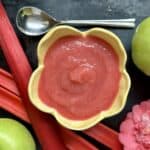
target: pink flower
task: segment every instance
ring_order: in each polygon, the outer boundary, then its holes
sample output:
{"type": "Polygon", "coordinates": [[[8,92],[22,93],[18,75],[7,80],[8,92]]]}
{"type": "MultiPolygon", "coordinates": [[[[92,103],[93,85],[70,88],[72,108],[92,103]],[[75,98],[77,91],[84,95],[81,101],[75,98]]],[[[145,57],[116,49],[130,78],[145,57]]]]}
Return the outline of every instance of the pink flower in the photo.
{"type": "Polygon", "coordinates": [[[142,102],[140,105],[137,105],[133,106],[132,111],[133,112],[128,113],[126,119],[121,123],[119,137],[120,142],[123,144],[124,148],[124,150],[150,150],[150,100],[142,102]]]}

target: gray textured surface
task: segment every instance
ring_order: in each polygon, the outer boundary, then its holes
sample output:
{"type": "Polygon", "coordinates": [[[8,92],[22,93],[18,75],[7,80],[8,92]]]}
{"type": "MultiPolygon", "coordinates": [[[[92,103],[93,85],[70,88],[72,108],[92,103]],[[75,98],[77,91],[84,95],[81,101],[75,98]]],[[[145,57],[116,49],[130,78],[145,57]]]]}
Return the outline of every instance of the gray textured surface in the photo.
{"type": "MultiPolygon", "coordinates": [[[[99,19],[122,18],[126,18],[135,17],[137,20],[137,24],[146,17],[150,15],[150,0],[3,0],[5,6],[12,23],[15,28],[16,29],[15,20],[16,13],[19,8],[23,6],[28,5],[36,6],[46,11],[58,19],[62,20],[67,19],[99,19]]],[[[150,85],[150,79],[144,75],[138,70],[136,68],[133,63],[131,59],[131,41],[134,30],[130,29],[114,29],[108,28],[117,34],[121,39],[125,46],[128,56],[127,69],[130,75],[132,82],[131,88],[126,106],[120,114],[105,120],[102,122],[115,130],[119,130],[120,123],[124,118],[127,112],[130,111],[133,105],[138,103],[142,100],[144,100],[150,97],[150,91],[149,93],[150,85]]],[[[36,49],[37,43],[41,37],[31,38],[32,37],[27,37],[21,34],[17,29],[16,32],[21,42],[26,53],[34,70],[37,64],[36,53],[36,49]]],[[[0,56],[1,62],[1,67],[8,69],[8,68],[1,54],[0,56]]],[[[98,144],[96,145],[104,150],[105,148],[98,144]]]]}

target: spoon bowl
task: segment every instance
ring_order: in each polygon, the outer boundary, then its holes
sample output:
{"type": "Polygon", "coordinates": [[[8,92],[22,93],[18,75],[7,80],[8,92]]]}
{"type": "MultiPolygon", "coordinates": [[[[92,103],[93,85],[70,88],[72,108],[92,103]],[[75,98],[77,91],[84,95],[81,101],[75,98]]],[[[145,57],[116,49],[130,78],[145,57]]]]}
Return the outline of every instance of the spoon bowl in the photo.
{"type": "Polygon", "coordinates": [[[65,20],[59,21],[57,20],[53,17],[49,15],[44,11],[40,9],[35,7],[27,6],[28,7],[23,7],[20,9],[19,10],[17,14],[16,19],[17,28],[23,33],[30,36],[38,36],[43,34],[47,32],[52,27],[59,24],[67,24],[77,26],[101,26],[112,27],[127,28],[131,28],[135,27],[135,18],[123,19],[104,20],[65,20]]]}
{"type": "Polygon", "coordinates": [[[49,29],[51,27],[57,24],[58,23],[55,18],[52,18],[54,17],[48,15],[45,11],[40,10],[39,8],[33,7],[24,7],[20,9],[17,14],[16,18],[16,22],[18,29],[22,32],[27,35],[34,36],[42,35],[42,34],[46,33],[49,29]]]}

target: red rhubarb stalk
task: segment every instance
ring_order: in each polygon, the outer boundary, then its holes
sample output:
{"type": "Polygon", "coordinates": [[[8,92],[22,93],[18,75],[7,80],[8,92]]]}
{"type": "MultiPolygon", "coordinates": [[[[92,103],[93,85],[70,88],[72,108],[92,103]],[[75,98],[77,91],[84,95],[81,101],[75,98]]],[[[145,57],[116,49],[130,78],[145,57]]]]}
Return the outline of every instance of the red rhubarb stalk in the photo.
{"type": "Polygon", "coordinates": [[[57,150],[62,150],[66,149],[62,141],[64,141],[60,138],[58,130],[57,125],[51,117],[37,110],[30,102],[28,97],[27,88],[29,79],[32,72],[31,66],[30,65],[21,46],[12,26],[9,20],[5,10],[1,2],[0,3],[0,46],[1,46],[6,59],[9,66],[16,82],[18,86],[21,96],[23,100],[23,103],[30,119],[32,126],[41,145],[43,150],[52,150],[50,149],[57,150]]]}
{"type": "MultiPolygon", "coordinates": [[[[10,92],[10,90],[4,89],[3,86],[0,85],[0,108],[1,108],[13,114],[23,120],[29,123],[30,123],[30,121],[23,105],[22,106],[22,102],[20,98],[21,97],[16,96],[15,94],[10,92]]],[[[61,135],[67,148],[70,150],[85,150],[83,149],[90,150],[97,150],[97,148],[95,147],[87,141],[78,135],[73,132],[66,129],[62,127],[60,128],[61,134],[61,135]]]]}
{"type": "MultiPolygon", "coordinates": [[[[101,143],[102,143],[108,147],[112,149],[122,150],[122,146],[119,141],[118,138],[118,133],[115,131],[104,125],[100,123],[95,126],[87,130],[83,131],[85,134],[91,137],[101,143]]],[[[13,88],[14,89],[16,89],[16,85],[14,81],[12,76],[4,70],[0,69],[0,78],[5,75],[7,76],[1,78],[6,80],[5,81],[1,80],[0,85],[1,87],[5,88],[11,92],[13,88]],[[11,90],[10,87],[12,87],[12,88],[11,90]],[[8,77],[9,75],[9,79],[8,77]],[[11,79],[11,83],[10,81],[11,79]]],[[[18,108],[18,111],[15,115],[19,117],[20,117],[20,115],[18,116],[18,113],[22,111],[24,111],[20,114],[25,114],[24,113],[25,110],[23,106],[21,108],[22,103],[19,97],[16,96],[14,98],[11,100],[15,102],[9,102],[12,103],[18,107],[14,109],[17,110],[18,108]],[[19,103],[19,107],[18,105],[17,103],[19,103]]],[[[29,119],[24,116],[21,116],[21,118],[26,121],[28,122],[29,119]]],[[[14,94],[15,92],[15,95],[17,95],[17,94],[18,92],[13,91],[14,94]]],[[[63,137],[65,138],[64,135],[63,137]]],[[[5,109],[4,107],[3,109],[5,109]]],[[[4,106],[5,108],[5,105],[4,106]]]]}
{"type": "Polygon", "coordinates": [[[30,121],[28,116],[22,103],[21,98],[12,93],[6,89],[4,89],[4,88],[0,86],[0,108],[2,108],[7,111],[11,113],[25,121],[29,123],[30,121]]]}
{"type": "Polygon", "coordinates": [[[68,144],[67,147],[69,150],[98,150],[98,149],[94,147],[84,139],[78,135],[64,128],[62,128],[61,131],[64,141],[67,141],[68,144]]]}
{"type": "Polygon", "coordinates": [[[89,129],[84,131],[85,134],[100,142],[101,143],[102,143],[108,147],[113,150],[121,150],[123,149],[121,143],[119,141],[118,137],[118,133],[115,131],[100,123],[95,126],[89,129]]]}
{"type": "Polygon", "coordinates": [[[11,74],[2,69],[0,69],[0,83],[2,83],[4,89],[5,88],[8,90],[11,90],[11,92],[18,96],[20,96],[20,94],[17,87],[15,82],[11,74]],[[8,88],[9,86],[9,89],[8,88]]]}

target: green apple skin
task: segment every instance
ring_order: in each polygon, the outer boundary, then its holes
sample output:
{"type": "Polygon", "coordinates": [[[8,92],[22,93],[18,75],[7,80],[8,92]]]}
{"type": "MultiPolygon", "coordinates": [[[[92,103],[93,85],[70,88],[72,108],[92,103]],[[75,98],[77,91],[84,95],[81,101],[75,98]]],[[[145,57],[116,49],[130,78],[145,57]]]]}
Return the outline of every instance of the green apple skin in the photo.
{"type": "Polygon", "coordinates": [[[144,19],[139,25],[136,30],[133,37],[132,44],[132,57],[133,61],[138,68],[147,75],[150,76],[150,17],[149,17],[145,19],[144,19]]]}
{"type": "Polygon", "coordinates": [[[36,150],[35,142],[34,141],[32,136],[28,130],[20,123],[12,119],[5,118],[1,118],[0,121],[0,150],[36,150]]]}

